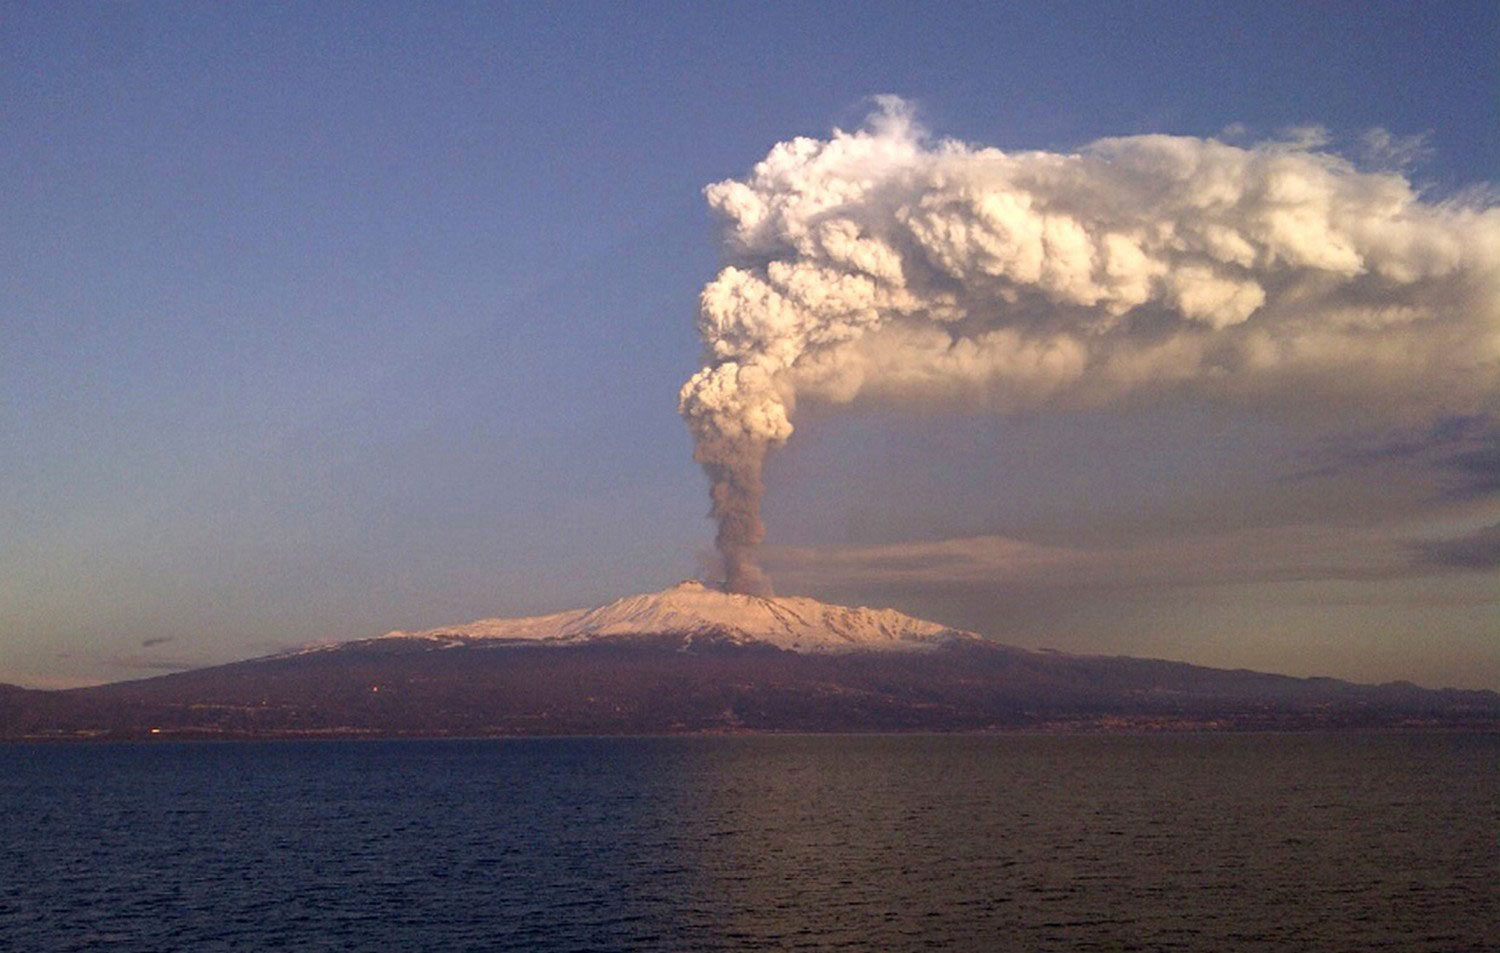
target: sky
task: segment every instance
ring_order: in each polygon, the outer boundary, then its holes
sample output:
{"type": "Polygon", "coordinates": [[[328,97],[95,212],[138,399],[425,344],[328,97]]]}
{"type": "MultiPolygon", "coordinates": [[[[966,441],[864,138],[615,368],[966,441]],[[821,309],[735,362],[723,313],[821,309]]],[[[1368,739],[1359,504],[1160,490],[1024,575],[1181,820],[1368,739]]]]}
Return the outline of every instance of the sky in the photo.
{"type": "MultiPolygon", "coordinates": [[[[1336,366],[1222,386],[1092,385],[1001,401],[1015,380],[993,371],[972,386],[910,387],[912,351],[882,344],[856,354],[875,384],[853,394],[790,367],[777,381],[796,432],[767,446],[759,560],[778,592],[902,610],[1021,645],[1356,679],[1500,689],[1500,408],[1496,364],[1494,186],[1500,179],[1500,15],[1490,3],[859,4],[0,4],[0,424],[0,681],[47,688],[138,677],[385,632],[580,607],[722,571],[705,477],[678,406],[684,381],[766,341],[713,336],[748,313],[716,316],[702,336],[700,300],[732,268],[755,276],[827,253],[750,231],[747,215],[792,180],[755,179],[781,142],[888,144],[904,157],[880,169],[921,173],[929,208],[979,215],[986,186],[943,196],[931,177],[938,153],[958,154],[954,182],[1018,181],[1092,230],[1125,213],[1102,183],[1127,159],[1148,171],[1126,204],[1139,226],[1165,141],[1250,176],[1239,160],[1302,162],[1363,209],[1400,185],[1408,203],[1360,232],[1395,248],[1383,221],[1419,222],[1427,237],[1390,252],[1391,305],[1438,316],[1428,323],[1366,320],[1336,366]],[[1053,160],[1099,172],[1047,178],[1053,160]]],[[[1022,314],[1034,329],[1105,312],[1138,328],[1188,327],[1190,341],[1302,317],[1284,252],[1260,310],[1207,304],[1180,286],[1156,313],[1121,290],[1028,285],[1016,310],[976,311],[980,287],[952,266],[968,322],[991,329],[1022,314]]],[[[868,203],[850,215],[869,234],[931,235],[950,222],[868,203]]],[[[1163,238],[1159,289],[1198,260],[1163,238]]],[[[1317,315],[1349,314],[1341,291],[1319,285],[1317,315]]],[[[1069,337],[1102,349],[1130,328],[1069,337]]],[[[848,357],[821,344],[802,355],[848,357]]]]}

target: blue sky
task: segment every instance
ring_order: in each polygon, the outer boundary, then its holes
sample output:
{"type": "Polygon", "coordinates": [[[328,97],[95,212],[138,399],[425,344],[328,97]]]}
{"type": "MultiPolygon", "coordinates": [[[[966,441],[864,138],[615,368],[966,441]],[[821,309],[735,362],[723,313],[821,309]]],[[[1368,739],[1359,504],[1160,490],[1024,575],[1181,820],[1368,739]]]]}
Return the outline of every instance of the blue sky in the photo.
{"type": "MultiPolygon", "coordinates": [[[[696,299],[722,258],[703,186],[747,174],[777,141],[859,127],[878,93],[903,95],[935,134],[1009,150],[1071,151],[1101,137],[1152,133],[1259,138],[1316,123],[1343,149],[1372,128],[1424,139],[1426,155],[1408,174],[1434,198],[1500,178],[1498,15],[1491,4],[359,4],[7,4],[0,5],[0,262],[0,680],[47,686],[126,677],[256,655],[296,643],[593,604],[699,573],[712,542],[704,482],[676,406],[678,388],[699,366],[696,299]]],[[[1012,579],[962,590],[801,571],[818,547],[878,546],[996,534],[1041,545],[1140,546],[1144,540],[1290,524],[1351,528],[1358,505],[1404,477],[1351,475],[1360,447],[1391,447],[1390,434],[1319,434],[1291,450],[1287,428],[1253,412],[1182,407],[1054,416],[810,412],[768,471],[767,526],[794,592],[903,608],[1021,643],[1352,677],[1500,687],[1493,569],[1361,578],[1221,579],[1184,586],[1157,578],[1042,586],[1012,579]]],[[[1465,538],[1500,519],[1493,492],[1443,510],[1418,507],[1415,488],[1396,508],[1413,532],[1465,538]]]]}

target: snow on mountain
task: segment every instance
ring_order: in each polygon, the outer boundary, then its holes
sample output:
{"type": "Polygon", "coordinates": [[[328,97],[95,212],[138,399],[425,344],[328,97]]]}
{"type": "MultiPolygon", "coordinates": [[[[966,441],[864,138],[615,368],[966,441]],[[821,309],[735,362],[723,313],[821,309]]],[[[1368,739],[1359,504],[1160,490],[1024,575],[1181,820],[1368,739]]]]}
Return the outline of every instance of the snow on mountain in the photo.
{"type": "Polygon", "coordinates": [[[891,609],[847,608],[803,597],[762,597],[728,593],[691,579],[659,592],[626,597],[602,607],[513,619],[497,618],[415,632],[393,631],[384,637],[429,639],[454,645],[490,642],[496,643],[575,644],[599,639],[643,635],[683,635],[687,643],[702,636],[743,644],[760,643],[802,653],[835,653],[855,651],[906,651],[930,649],[950,642],[979,639],[977,635],[908,616],[891,609]]]}

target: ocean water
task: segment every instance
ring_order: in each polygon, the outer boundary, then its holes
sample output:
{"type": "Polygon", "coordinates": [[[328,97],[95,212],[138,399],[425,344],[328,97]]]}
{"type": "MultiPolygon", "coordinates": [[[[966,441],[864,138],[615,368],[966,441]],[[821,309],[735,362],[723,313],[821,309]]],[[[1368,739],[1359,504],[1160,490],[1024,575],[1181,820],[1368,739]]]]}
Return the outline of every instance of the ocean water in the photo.
{"type": "Polygon", "coordinates": [[[1500,736],[1250,735],[1097,736],[1007,735],[218,743],[50,746],[0,744],[0,951],[335,951],[924,950],[1459,951],[1500,949],[1500,736]]]}

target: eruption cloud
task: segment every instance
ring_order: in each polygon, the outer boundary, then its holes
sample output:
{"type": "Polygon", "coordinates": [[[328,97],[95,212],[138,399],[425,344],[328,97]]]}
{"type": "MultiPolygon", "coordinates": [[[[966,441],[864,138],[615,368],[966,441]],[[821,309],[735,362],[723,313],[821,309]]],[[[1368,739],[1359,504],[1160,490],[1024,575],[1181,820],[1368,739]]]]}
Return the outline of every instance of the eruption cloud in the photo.
{"type": "Polygon", "coordinates": [[[1308,415],[1340,408],[1386,421],[1494,409],[1500,389],[1500,211],[1488,200],[1427,202],[1401,171],[1368,171],[1327,150],[1316,135],[1241,147],[1211,139],[1158,135],[1102,139],[1074,153],[1006,152],[926,136],[902,99],[883,96],[865,129],[778,143],[745,179],[711,184],[704,195],[725,221],[726,265],[701,293],[698,322],[707,364],[682,387],[679,408],[695,438],[695,457],[710,477],[717,538],[730,591],[770,593],[754,554],[764,535],[760,511],[764,455],[790,438],[797,400],[994,410],[1101,407],[1126,399],[1190,399],[1262,404],[1308,415]]]}

